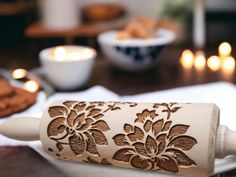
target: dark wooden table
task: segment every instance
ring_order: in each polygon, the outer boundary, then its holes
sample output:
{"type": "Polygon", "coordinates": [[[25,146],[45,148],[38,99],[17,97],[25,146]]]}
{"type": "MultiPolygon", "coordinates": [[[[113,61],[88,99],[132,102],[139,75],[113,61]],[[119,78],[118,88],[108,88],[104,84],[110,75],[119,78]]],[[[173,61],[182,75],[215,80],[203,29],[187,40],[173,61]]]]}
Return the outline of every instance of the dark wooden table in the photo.
{"type": "Polygon", "coordinates": [[[91,38],[95,37],[99,34],[107,30],[107,29],[99,27],[98,25],[90,24],[83,24],[71,30],[65,30],[61,31],[50,29],[48,29],[45,27],[40,23],[34,23],[30,25],[25,29],[25,36],[28,38],[65,38],[65,43],[68,44],[73,44],[75,38],[78,37],[86,37],[91,38]]]}
{"type": "MultiPolygon", "coordinates": [[[[124,95],[131,95],[146,92],[168,89],[172,88],[205,83],[220,81],[224,80],[221,76],[220,72],[213,72],[206,68],[204,75],[201,77],[199,77],[199,73],[193,70],[189,73],[187,78],[184,71],[179,62],[179,58],[183,49],[184,48],[177,48],[173,46],[169,46],[161,55],[158,63],[151,69],[144,72],[133,73],[120,70],[114,67],[100,54],[96,60],[93,72],[91,77],[89,81],[86,86],[81,89],[85,89],[97,85],[101,85],[119,94],[124,95]]],[[[32,154],[33,152],[28,149],[21,148],[21,153],[25,152],[23,157],[20,153],[14,153],[7,156],[10,163],[14,163],[16,158],[21,159],[22,163],[32,162],[32,156],[35,159],[39,158],[40,164],[43,166],[47,165],[47,162],[42,161],[41,157],[33,156],[32,154]]],[[[17,60],[17,61],[6,59],[3,61],[2,65],[8,68],[12,67],[14,68],[19,67],[23,67],[31,68],[39,66],[33,62],[31,62],[35,60],[25,58],[21,56],[21,59],[17,60]]],[[[23,167],[19,164],[15,163],[14,168],[16,172],[15,174],[19,174],[23,167]]],[[[222,176],[227,176],[232,177],[236,176],[236,171],[232,171],[221,175],[222,176]]],[[[1,168],[10,167],[5,163],[0,163],[0,167],[1,168]]],[[[38,177],[44,176],[45,173],[39,173],[38,177]]],[[[38,170],[38,168],[33,165],[30,168],[38,170]]],[[[235,76],[231,82],[235,84],[235,76]]],[[[58,172],[55,172],[55,176],[57,176],[58,172]]],[[[2,160],[0,155],[0,162],[2,160]]],[[[208,56],[211,53],[207,53],[208,56]]],[[[0,177],[1,175],[1,169],[0,171],[0,177]]],[[[7,175],[3,177],[8,177],[7,175]]]]}
{"type": "MultiPolygon", "coordinates": [[[[124,95],[131,95],[146,92],[156,91],[161,90],[192,85],[221,81],[227,81],[222,77],[222,73],[220,71],[216,72],[210,71],[206,66],[204,73],[199,73],[193,69],[186,76],[186,72],[181,65],[179,61],[183,48],[177,48],[173,46],[168,47],[162,53],[157,64],[153,68],[143,72],[128,72],[120,70],[112,66],[105,58],[105,57],[100,55],[96,61],[92,75],[86,87],[90,87],[96,85],[101,85],[119,94],[124,95]]],[[[234,76],[230,82],[235,83],[235,78],[234,76]]],[[[206,54],[209,55],[209,53],[206,54]]]]}

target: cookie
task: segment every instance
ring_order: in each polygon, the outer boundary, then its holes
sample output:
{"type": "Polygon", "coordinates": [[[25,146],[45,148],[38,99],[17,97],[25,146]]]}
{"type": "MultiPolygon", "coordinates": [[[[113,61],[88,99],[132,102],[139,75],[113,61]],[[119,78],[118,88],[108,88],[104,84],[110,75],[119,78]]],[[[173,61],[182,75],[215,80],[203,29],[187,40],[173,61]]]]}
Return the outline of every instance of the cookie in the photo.
{"type": "Polygon", "coordinates": [[[156,20],[146,17],[141,17],[137,19],[128,23],[123,30],[119,31],[117,35],[117,39],[121,40],[128,39],[146,39],[155,38],[155,33],[157,29],[158,25],[156,21],[156,20]]]}
{"type": "Polygon", "coordinates": [[[23,89],[14,87],[14,90],[12,95],[6,97],[0,98],[0,117],[4,117],[9,116],[12,114],[22,111],[28,108],[36,102],[36,93],[32,93],[23,89]]]}
{"type": "Polygon", "coordinates": [[[12,87],[8,81],[4,79],[0,79],[0,98],[3,97],[8,96],[12,94],[14,90],[13,85],[12,87]]]}

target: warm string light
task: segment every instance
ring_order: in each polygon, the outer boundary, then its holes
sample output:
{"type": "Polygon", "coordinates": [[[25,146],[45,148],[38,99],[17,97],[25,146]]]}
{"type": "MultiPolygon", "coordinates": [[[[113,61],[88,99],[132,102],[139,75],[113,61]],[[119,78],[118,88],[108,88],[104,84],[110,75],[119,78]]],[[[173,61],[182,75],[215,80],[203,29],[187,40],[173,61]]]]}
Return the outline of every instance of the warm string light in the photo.
{"type": "Polygon", "coordinates": [[[219,56],[221,57],[225,57],[230,56],[232,50],[231,46],[228,42],[224,42],[220,44],[218,48],[219,56]]]}
{"type": "Polygon", "coordinates": [[[36,81],[32,80],[28,80],[30,81],[25,82],[23,87],[25,87],[23,88],[30,92],[37,92],[39,89],[39,85],[36,81]]]}
{"type": "Polygon", "coordinates": [[[221,61],[219,57],[217,56],[212,56],[210,57],[209,57],[207,61],[207,65],[212,71],[216,71],[220,69],[221,65],[221,61]]]}
{"type": "Polygon", "coordinates": [[[195,55],[194,66],[197,71],[203,71],[205,68],[206,63],[206,59],[204,53],[200,51],[198,51],[198,53],[197,51],[195,55]]]}
{"type": "Polygon", "coordinates": [[[40,87],[38,82],[37,82],[29,75],[27,70],[23,69],[15,69],[12,73],[12,78],[16,80],[21,80],[23,83],[23,88],[28,91],[31,92],[36,92],[38,91],[40,87]]]}
{"type": "Polygon", "coordinates": [[[191,69],[194,63],[194,57],[193,53],[189,50],[184,50],[180,59],[180,61],[183,67],[187,69],[191,69]]]}
{"type": "Polygon", "coordinates": [[[231,74],[234,73],[236,63],[234,58],[231,55],[232,49],[231,45],[227,42],[224,42],[220,44],[218,48],[219,56],[211,56],[206,60],[205,56],[203,52],[199,51],[195,53],[195,57],[191,50],[184,50],[180,59],[180,62],[185,69],[191,69],[193,66],[197,72],[203,72],[205,69],[206,65],[210,70],[215,72],[220,70],[221,68],[223,75],[231,73],[231,74]]]}
{"type": "Polygon", "coordinates": [[[26,78],[27,72],[25,69],[15,69],[12,73],[12,78],[17,80],[26,78]]]}
{"type": "Polygon", "coordinates": [[[222,69],[224,69],[226,71],[230,71],[234,70],[235,66],[235,59],[232,57],[228,57],[226,58],[225,58],[222,64],[222,69]]]}

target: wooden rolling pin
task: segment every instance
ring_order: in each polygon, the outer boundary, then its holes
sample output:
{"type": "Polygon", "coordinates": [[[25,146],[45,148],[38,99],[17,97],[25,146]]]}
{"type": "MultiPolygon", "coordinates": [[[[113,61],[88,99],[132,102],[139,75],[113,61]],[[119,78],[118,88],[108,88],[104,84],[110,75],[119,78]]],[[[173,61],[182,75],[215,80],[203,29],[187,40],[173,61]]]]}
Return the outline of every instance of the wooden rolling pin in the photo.
{"type": "Polygon", "coordinates": [[[142,103],[120,102],[94,102],[72,101],[57,101],[50,105],[45,111],[41,120],[36,118],[24,118],[10,119],[0,125],[0,133],[11,138],[21,140],[38,140],[40,139],[46,152],[56,158],[81,162],[90,162],[128,168],[140,169],[152,171],[171,173],[203,177],[209,176],[213,173],[215,157],[222,157],[229,155],[236,154],[235,142],[236,133],[223,126],[218,127],[219,119],[219,110],[217,106],[213,104],[165,103],[142,103]]]}

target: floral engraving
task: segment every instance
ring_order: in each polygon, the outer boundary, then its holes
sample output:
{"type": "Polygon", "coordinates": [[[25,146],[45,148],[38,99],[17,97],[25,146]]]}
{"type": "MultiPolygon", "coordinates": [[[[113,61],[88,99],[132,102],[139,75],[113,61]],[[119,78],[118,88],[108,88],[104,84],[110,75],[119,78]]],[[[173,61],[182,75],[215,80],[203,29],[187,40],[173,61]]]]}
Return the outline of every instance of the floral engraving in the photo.
{"type": "Polygon", "coordinates": [[[181,107],[176,106],[176,103],[171,103],[169,104],[163,103],[161,104],[154,104],[154,105],[152,110],[144,109],[141,113],[137,113],[134,119],[134,124],[132,125],[126,123],[123,128],[125,133],[123,134],[121,133],[114,136],[113,140],[116,145],[122,147],[113,155],[113,159],[121,162],[128,163],[133,167],[142,169],[147,170],[156,170],[154,171],[163,170],[175,173],[179,172],[179,167],[185,167],[196,166],[196,163],[190,158],[186,155],[184,151],[188,151],[193,148],[193,146],[197,144],[197,140],[191,136],[185,135],[190,127],[189,125],[179,124],[172,124],[171,115],[177,112],[181,107]],[[165,113],[165,117],[159,116],[158,112],[165,113]]]}
{"type": "Polygon", "coordinates": [[[69,101],[65,101],[62,106],[54,106],[50,107],[48,111],[50,116],[52,119],[48,126],[48,131],[47,131],[49,138],[56,142],[56,146],[59,151],[63,151],[65,145],[68,145],[74,153],[76,155],[80,155],[86,151],[91,154],[99,156],[99,153],[97,149],[97,145],[107,145],[108,143],[104,133],[110,129],[106,122],[100,119],[104,116],[101,106],[105,104],[102,102],[85,102],[69,101]]]}
{"type": "Polygon", "coordinates": [[[99,161],[94,159],[91,157],[87,157],[87,160],[84,160],[84,162],[91,163],[99,164],[106,165],[112,165],[111,161],[110,163],[106,158],[103,158],[103,159],[99,161]]]}
{"type": "Polygon", "coordinates": [[[104,133],[111,129],[103,118],[105,113],[109,111],[113,111],[122,110],[120,105],[128,103],[129,107],[134,107],[138,104],[129,102],[125,103],[115,102],[109,102],[105,104],[105,102],[87,102],[69,101],[65,101],[62,105],[52,106],[47,110],[51,119],[52,119],[47,128],[47,134],[50,139],[56,142],[56,147],[60,153],[63,151],[65,146],[69,146],[72,151],[76,155],[82,155],[85,151],[91,155],[99,157],[100,155],[97,146],[101,146],[108,145],[107,139],[104,133]]]}

